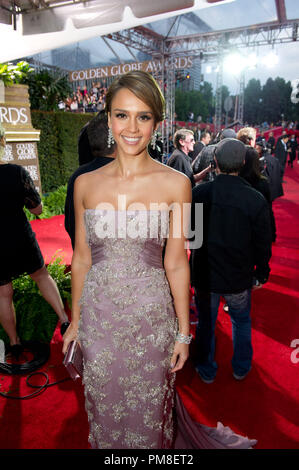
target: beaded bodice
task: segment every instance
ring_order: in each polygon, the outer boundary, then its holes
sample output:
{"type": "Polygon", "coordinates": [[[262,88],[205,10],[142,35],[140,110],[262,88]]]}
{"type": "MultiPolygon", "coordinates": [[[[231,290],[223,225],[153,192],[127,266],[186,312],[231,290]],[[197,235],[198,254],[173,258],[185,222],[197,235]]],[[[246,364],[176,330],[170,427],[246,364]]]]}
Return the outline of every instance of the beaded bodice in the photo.
{"type": "Polygon", "coordinates": [[[151,211],[147,210],[129,211],[111,211],[91,209],[87,209],[85,213],[86,239],[91,248],[92,260],[93,265],[102,263],[108,266],[112,263],[118,265],[118,268],[126,267],[126,275],[130,275],[129,270],[134,275],[143,268],[162,268],[162,252],[165,241],[168,235],[169,219],[169,213],[166,211],[151,211]]]}

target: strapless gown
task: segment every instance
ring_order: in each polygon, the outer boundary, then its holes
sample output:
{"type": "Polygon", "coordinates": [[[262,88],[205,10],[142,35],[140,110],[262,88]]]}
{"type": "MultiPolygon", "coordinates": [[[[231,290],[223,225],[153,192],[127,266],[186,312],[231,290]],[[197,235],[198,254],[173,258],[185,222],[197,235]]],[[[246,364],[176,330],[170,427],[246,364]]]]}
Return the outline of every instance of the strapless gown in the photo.
{"type": "Polygon", "coordinates": [[[84,358],[84,370],[83,379],[86,410],[90,428],[89,441],[92,448],[105,449],[234,448],[247,448],[257,442],[237,435],[219,423],[218,428],[207,428],[191,420],[178,396],[175,395],[175,374],[170,373],[170,361],[174,346],[177,329],[177,321],[169,286],[163,266],[162,257],[163,247],[168,234],[169,216],[168,211],[110,211],[89,209],[84,212],[87,242],[91,248],[92,266],[86,277],[80,302],[81,310],[79,336],[84,358]]]}

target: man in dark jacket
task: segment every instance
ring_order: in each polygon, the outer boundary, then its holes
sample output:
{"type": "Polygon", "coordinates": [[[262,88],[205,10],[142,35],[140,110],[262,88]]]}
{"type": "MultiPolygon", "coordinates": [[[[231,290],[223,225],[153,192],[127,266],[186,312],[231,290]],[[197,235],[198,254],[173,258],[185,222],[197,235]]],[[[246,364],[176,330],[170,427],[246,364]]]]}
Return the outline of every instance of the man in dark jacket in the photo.
{"type": "Polygon", "coordinates": [[[277,158],[270,154],[264,151],[263,145],[261,142],[257,142],[255,147],[258,153],[261,165],[261,170],[262,174],[266,177],[270,185],[271,199],[272,203],[276,198],[283,196],[284,194],[281,177],[281,169],[280,164],[277,158]]]}
{"type": "Polygon", "coordinates": [[[281,178],[283,178],[288,152],[287,144],[289,137],[289,136],[285,134],[279,139],[278,140],[276,146],[274,156],[279,160],[281,169],[281,178]]]}
{"type": "Polygon", "coordinates": [[[190,152],[189,155],[191,158],[193,162],[195,159],[199,154],[205,146],[209,145],[211,138],[211,133],[208,131],[204,130],[201,134],[200,140],[195,143],[193,151],[190,152]]]}
{"type": "Polygon", "coordinates": [[[271,154],[273,154],[275,149],[275,141],[274,134],[272,131],[269,133],[269,137],[266,145],[268,149],[269,149],[271,154]]]}
{"type": "Polygon", "coordinates": [[[192,160],[189,156],[189,152],[193,150],[194,144],[194,136],[193,131],[186,129],[180,129],[175,133],[174,138],[174,145],[176,149],[172,154],[168,160],[167,165],[184,174],[190,179],[190,181],[193,188],[197,182],[202,180],[211,169],[210,166],[197,174],[194,174],[191,164],[192,160]]]}
{"type": "Polygon", "coordinates": [[[193,131],[186,129],[181,129],[175,132],[174,139],[174,143],[175,149],[168,161],[167,165],[185,174],[190,180],[192,187],[194,187],[195,183],[192,166],[191,165],[192,160],[189,156],[189,152],[193,151],[195,141],[193,131]]]}
{"type": "Polygon", "coordinates": [[[192,163],[192,167],[194,174],[199,173],[208,167],[212,165],[212,171],[209,172],[203,180],[204,181],[211,181],[215,179],[214,157],[214,153],[216,145],[207,145],[209,146],[204,146],[200,153],[192,163]]]}
{"type": "Polygon", "coordinates": [[[233,343],[234,351],[232,360],[233,376],[238,380],[245,378],[251,368],[252,354],[250,308],[252,287],[257,288],[262,286],[267,280],[270,272],[269,265],[271,254],[271,229],[269,211],[265,198],[251,187],[238,173],[244,164],[245,154],[245,146],[240,140],[227,138],[217,144],[215,155],[218,175],[214,181],[201,184],[193,188],[192,215],[192,230],[201,230],[202,227],[194,227],[195,203],[203,203],[203,244],[200,248],[192,249],[192,240],[190,240],[191,254],[191,279],[199,299],[199,320],[196,336],[196,369],[203,381],[207,383],[213,382],[217,371],[217,365],[215,361],[215,326],[221,296],[225,299],[228,306],[233,328],[233,343]]]}

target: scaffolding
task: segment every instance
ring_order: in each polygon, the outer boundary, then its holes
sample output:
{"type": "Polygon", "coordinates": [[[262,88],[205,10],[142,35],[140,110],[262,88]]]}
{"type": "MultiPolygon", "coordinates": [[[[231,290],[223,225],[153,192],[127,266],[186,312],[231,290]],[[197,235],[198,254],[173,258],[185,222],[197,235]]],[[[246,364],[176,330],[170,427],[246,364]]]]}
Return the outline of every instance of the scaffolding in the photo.
{"type": "MultiPolygon", "coordinates": [[[[173,28],[178,25],[180,16],[176,17],[167,35],[163,36],[146,27],[141,26],[103,36],[104,40],[110,40],[119,42],[126,46],[133,57],[132,49],[138,50],[149,55],[154,60],[159,60],[162,64],[161,68],[153,73],[161,87],[166,103],[166,117],[165,122],[161,129],[162,138],[164,143],[164,153],[168,154],[169,148],[168,135],[173,134],[174,128],[176,79],[178,72],[174,64],[175,58],[188,57],[194,61],[199,60],[200,69],[203,63],[215,63],[217,67],[217,79],[214,122],[216,133],[221,129],[222,121],[222,96],[223,74],[223,61],[224,55],[232,51],[242,51],[242,49],[256,48],[266,45],[273,48],[277,44],[281,44],[298,41],[299,37],[298,32],[299,20],[286,20],[284,10],[280,8],[278,12],[278,21],[248,27],[231,29],[213,32],[210,31],[194,35],[176,36],[173,28]]],[[[243,123],[244,109],[244,96],[245,78],[243,73],[240,77],[239,91],[235,108],[235,120],[243,123]]],[[[283,4],[278,0],[277,5],[283,4]]]]}
{"type": "Polygon", "coordinates": [[[216,82],[216,89],[215,102],[214,133],[216,134],[221,130],[222,120],[222,96],[223,74],[223,61],[222,48],[219,44],[218,59],[217,73],[216,82]]]}
{"type": "MultiPolygon", "coordinates": [[[[222,124],[222,97],[223,75],[223,61],[224,55],[232,51],[240,51],[245,48],[256,48],[266,45],[271,46],[291,42],[298,41],[298,20],[286,20],[285,16],[280,16],[281,22],[273,22],[249,27],[231,29],[215,32],[209,32],[193,35],[164,37],[147,28],[139,27],[107,35],[108,38],[120,42],[128,47],[136,48],[151,55],[155,59],[159,59],[162,64],[162,70],[154,75],[160,84],[165,97],[166,105],[166,119],[161,131],[164,144],[164,153],[168,154],[169,149],[168,136],[173,133],[174,127],[176,75],[176,71],[174,67],[174,57],[190,57],[194,60],[199,59],[200,64],[212,62],[216,63],[217,69],[214,126],[215,124],[215,133],[220,131],[222,124]]],[[[243,124],[245,75],[241,72],[239,84],[239,91],[236,97],[234,120],[243,124]]]]}

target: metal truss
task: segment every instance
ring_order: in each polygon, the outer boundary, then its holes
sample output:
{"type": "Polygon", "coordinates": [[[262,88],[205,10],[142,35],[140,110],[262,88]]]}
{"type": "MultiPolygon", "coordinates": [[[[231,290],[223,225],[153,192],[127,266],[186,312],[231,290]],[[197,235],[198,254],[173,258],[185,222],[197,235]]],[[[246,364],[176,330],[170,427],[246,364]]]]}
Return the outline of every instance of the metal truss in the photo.
{"type": "Polygon", "coordinates": [[[215,116],[214,125],[215,127],[214,131],[216,135],[221,129],[222,119],[222,95],[223,73],[223,61],[222,48],[220,44],[218,52],[218,69],[216,79],[216,84],[215,107],[215,116]]]}
{"type": "MultiPolygon", "coordinates": [[[[275,22],[257,25],[252,27],[233,29],[175,37],[164,37],[143,26],[107,35],[107,38],[120,42],[128,47],[134,48],[148,54],[164,63],[166,59],[171,64],[173,57],[188,56],[201,59],[201,63],[215,61],[218,66],[216,82],[215,121],[215,131],[217,132],[221,129],[222,115],[222,71],[223,56],[229,52],[243,49],[254,48],[267,45],[272,47],[276,44],[289,43],[299,40],[298,30],[299,20],[286,21],[284,8],[281,1],[277,0],[277,7],[281,23],[275,22]]],[[[166,124],[162,131],[162,137],[173,133],[172,124],[174,120],[175,106],[175,92],[176,74],[175,69],[168,66],[167,70],[163,68],[162,72],[155,77],[159,80],[164,88],[164,92],[166,103],[166,124]]],[[[240,76],[240,87],[235,114],[236,120],[243,123],[244,105],[244,77],[240,76]]],[[[168,149],[164,148],[165,152],[168,153],[168,149]]],[[[167,147],[168,138],[165,143],[167,147]]]]}
{"type": "Polygon", "coordinates": [[[244,101],[245,81],[245,75],[244,71],[243,71],[240,76],[240,85],[238,101],[238,110],[237,115],[235,121],[239,121],[243,126],[244,114],[244,101]]]}
{"type": "Polygon", "coordinates": [[[147,28],[142,26],[140,26],[133,28],[113,33],[103,36],[107,38],[121,43],[127,47],[136,49],[155,57],[156,54],[161,54],[163,49],[163,36],[162,36],[147,28]]]}
{"type": "Polygon", "coordinates": [[[215,32],[211,32],[194,35],[175,37],[165,39],[165,49],[168,54],[182,55],[191,54],[197,55],[203,52],[206,60],[217,59],[218,55],[219,44],[222,43],[223,52],[236,49],[255,47],[293,42],[299,40],[298,30],[299,20],[292,20],[283,24],[271,23],[263,24],[252,27],[226,30],[215,32]]]}
{"type": "Polygon", "coordinates": [[[169,136],[173,135],[174,129],[175,100],[176,78],[176,73],[174,64],[173,60],[168,67],[167,71],[166,76],[164,74],[164,85],[165,103],[166,107],[165,112],[165,120],[162,127],[162,132],[163,150],[164,155],[169,155],[169,136]]]}

